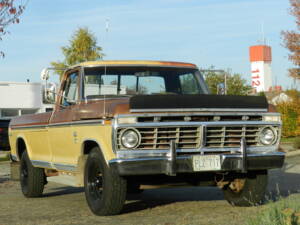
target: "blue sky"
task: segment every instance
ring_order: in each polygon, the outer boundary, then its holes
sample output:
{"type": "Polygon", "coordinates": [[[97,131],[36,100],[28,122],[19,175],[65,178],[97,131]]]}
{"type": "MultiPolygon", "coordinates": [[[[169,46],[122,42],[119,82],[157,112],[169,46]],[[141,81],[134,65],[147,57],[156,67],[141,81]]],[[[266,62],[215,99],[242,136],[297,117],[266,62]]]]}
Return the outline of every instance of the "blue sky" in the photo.
{"type": "Polygon", "coordinates": [[[49,1],[29,0],[27,8],[21,19],[21,23],[9,27],[10,35],[5,36],[4,40],[0,42],[0,49],[6,53],[6,57],[0,60],[0,81],[24,81],[28,78],[32,81],[39,81],[42,68],[49,66],[49,62],[63,59],[60,47],[68,44],[71,34],[79,27],[86,26],[94,33],[98,40],[98,44],[102,47],[106,55],[105,59],[137,59],[183,61],[195,63],[200,68],[207,68],[213,64],[216,68],[225,69],[230,68],[233,72],[242,73],[244,78],[250,81],[250,64],[248,58],[248,46],[257,44],[261,36],[261,24],[263,23],[268,45],[272,46],[273,55],[272,70],[277,84],[290,88],[293,83],[292,79],[287,77],[287,69],[292,66],[287,58],[288,52],[282,45],[280,34],[281,30],[294,29],[295,25],[294,20],[288,13],[289,0],[154,0],[150,1],[134,0],[53,0],[49,1]],[[110,22],[109,33],[105,33],[105,21],[108,17],[110,22]]]}

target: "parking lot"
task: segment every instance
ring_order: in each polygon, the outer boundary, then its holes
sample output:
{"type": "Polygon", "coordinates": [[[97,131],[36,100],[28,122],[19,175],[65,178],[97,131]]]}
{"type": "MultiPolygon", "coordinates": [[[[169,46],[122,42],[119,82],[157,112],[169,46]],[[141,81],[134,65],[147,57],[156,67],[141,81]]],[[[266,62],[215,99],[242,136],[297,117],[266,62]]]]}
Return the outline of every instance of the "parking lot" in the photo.
{"type": "MultiPolygon", "coordinates": [[[[142,194],[133,195],[129,195],[123,211],[121,215],[106,217],[95,217],[89,210],[86,204],[83,189],[63,186],[54,183],[50,183],[46,186],[43,198],[29,199],[24,198],[19,187],[19,182],[9,181],[9,166],[8,162],[0,162],[0,225],[23,224],[106,224],[156,224],[166,225],[181,224],[244,224],[247,217],[254,215],[265,206],[246,208],[231,207],[224,199],[222,193],[218,188],[206,187],[188,187],[184,188],[180,187],[145,190],[142,194]]],[[[281,196],[295,195],[299,196],[300,190],[300,156],[288,157],[285,166],[280,170],[276,170],[270,171],[269,181],[268,196],[273,199],[277,197],[279,192],[281,196]]]]}

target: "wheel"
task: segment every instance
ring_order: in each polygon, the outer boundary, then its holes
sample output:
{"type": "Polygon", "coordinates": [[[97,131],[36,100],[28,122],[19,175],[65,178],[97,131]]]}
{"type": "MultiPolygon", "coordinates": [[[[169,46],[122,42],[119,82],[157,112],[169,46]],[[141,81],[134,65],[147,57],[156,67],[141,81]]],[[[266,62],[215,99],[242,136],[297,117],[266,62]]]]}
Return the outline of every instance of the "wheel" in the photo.
{"type": "Polygon", "coordinates": [[[126,197],[126,179],[119,176],[117,172],[110,168],[108,166],[98,147],[94,147],[88,156],[85,166],[84,178],[85,194],[88,205],[92,212],[96,215],[103,216],[119,214],[123,207],[126,197]]]}
{"type": "Polygon", "coordinates": [[[20,179],[21,189],[24,196],[29,198],[30,197],[38,197],[42,195],[46,178],[44,173],[44,169],[40,168],[37,168],[33,167],[29,159],[28,155],[26,151],[24,151],[21,158],[20,167],[20,179]]]}
{"type": "Polygon", "coordinates": [[[143,192],[143,189],[140,189],[140,184],[136,182],[132,181],[128,181],[127,179],[127,193],[130,194],[139,194],[143,192]]]}
{"type": "Polygon", "coordinates": [[[258,205],[262,203],[264,198],[268,182],[268,176],[267,171],[259,171],[254,172],[249,172],[245,178],[237,179],[233,181],[228,185],[224,187],[223,191],[225,199],[232,205],[237,206],[253,206],[258,205]]]}

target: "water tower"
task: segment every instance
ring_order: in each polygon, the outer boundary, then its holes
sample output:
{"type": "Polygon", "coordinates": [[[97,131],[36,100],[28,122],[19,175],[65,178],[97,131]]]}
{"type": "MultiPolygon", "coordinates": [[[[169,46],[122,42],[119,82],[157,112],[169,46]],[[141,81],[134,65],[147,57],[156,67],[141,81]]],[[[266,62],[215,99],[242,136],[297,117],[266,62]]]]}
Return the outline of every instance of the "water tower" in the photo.
{"type": "Polygon", "coordinates": [[[266,45],[254,45],[256,46],[252,46],[249,48],[251,67],[252,87],[254,88],[256,92],[265,92],[271,90],[272,86],[272,82],[271,63],[272,59],[271,52],[271,47],[266,45]]]}

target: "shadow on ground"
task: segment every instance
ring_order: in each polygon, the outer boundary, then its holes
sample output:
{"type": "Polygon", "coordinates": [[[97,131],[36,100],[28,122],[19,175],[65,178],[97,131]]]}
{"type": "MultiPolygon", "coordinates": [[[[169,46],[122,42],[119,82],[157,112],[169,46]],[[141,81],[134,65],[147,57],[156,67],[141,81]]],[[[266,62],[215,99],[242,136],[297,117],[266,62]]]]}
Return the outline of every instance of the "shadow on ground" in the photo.
{"type": "Polygon", "coordinates": [[[44,193],[43,196],[44,197],[52,197],[64,195],[73,194],[77,193],[84,192],[84,188],[73,187],[69,186],[61,186],[63,187],[51,188],[51,192],[44,193]]]}
{"type": "MultiPolygon", "coordinates": [[[[218,188],[214,187],[187,187],[183,188],[168,188],[148,189],[139,194],[127,194],[127,201],[122,212],[127,213],[134,212],[165,205],[171,204],[176,202],[195,201],[209,201],[224,200],[222,191],[218,188]]],[[[65,186],[48,189],[46,193],[42,196],[46,198],[51,197],[80,193],[84,194],[84,189],[80,188],[65,186]]]]}
{"type": "Polygon", "coordinates": [[[0,184],[5,182],[9,181],[9,178],[3,177],[5,178],[1,177],[0,178],[0,184]]]}
{"type": "Polygon", "coordinates": [[[287,165],[287,167],[285,167],[279,172],[271,171],[269,175],[270,176],[268,190],[270,199],[275,200],[279,198],[280,197],[286,197],[292,194],[296,193],[300,193],[300,173],[286,172],[283,171],[290,170],[296,165],[287,165]]]}
{"type": "Polygon", "coordinates": [[[222,191],[218,188],[214,187],[187,187],[183,188],[168,188],[154,189],[144,190],[144,192],[140,194],[131,194],[126,197],[129,202],[124,206],[123,213],[127,213],[134,212],[147,209],[170,204],[178,202],[197,201],[215,201],[224,199],[222,191]]]}

